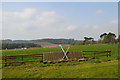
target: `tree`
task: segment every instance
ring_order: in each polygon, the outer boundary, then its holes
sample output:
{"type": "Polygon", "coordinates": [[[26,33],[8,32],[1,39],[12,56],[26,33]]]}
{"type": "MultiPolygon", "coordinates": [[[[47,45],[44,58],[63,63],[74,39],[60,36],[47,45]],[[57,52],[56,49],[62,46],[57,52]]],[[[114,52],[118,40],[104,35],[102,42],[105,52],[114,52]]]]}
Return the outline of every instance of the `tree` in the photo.
{"type": "Polygon", "coordinates": [[[93,40],[95,38],[89,37],[85,37],[83,38],[87,41],[93,40]]]}
{"type": "Polygon", "coordinates": [[[120,42],[120,36],[119,34],[117,41],[119,44],[120,42]]]}
{"type": "Polygon", "coordinates": [[[116,35],[113,33],[109,32],[107,36],[108,40],[108,43],[115,43],[115,41],[116,35]]]}
{"type": "Polygon", "coordinates": [[[94,40],[94,38],[90,37],[84,37],[85,40],[82,42],[85,44],[92,44],[92,43],[94,40]]]}
{"type": "Polygon", "coordinates": [[[102,42],[103,43],[109,43],[109,41],[108,36],[104,36],[104,38],[102,42]]]}
{"type": "Polygon", "coordinates": [[[104,33],[100,35],[100,38],[103,39],[104,39],[104,38],[107,34],[108,33],[104,33]]]}
{"type": "Polygon", "coordinates": [[[102,43],[116,43],[116,38],[115,40],[116,36],[114,33],[109,32],[108,34],[106,33],[101,34],[100,37],[102,39],[102,43]]]}

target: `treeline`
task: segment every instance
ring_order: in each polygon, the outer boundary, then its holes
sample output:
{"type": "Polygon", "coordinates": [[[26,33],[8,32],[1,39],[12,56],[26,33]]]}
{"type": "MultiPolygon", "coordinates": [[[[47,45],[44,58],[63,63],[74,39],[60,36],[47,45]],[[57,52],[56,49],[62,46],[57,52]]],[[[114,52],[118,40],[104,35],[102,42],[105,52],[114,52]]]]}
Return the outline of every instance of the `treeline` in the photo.
{"type": "Polygon", "coordinates": [[[75,40],[73,39],[42,39],[42,41],[51,42],[49,43],[58,44],[67,44],[74,45],[75,44],[75,40]]]}
{"type": "Polygon", "coordinates": [[[0,49],[6,49],[7,48],[8,49],[23,48],[39,47],[41,47],[40,44],[36,44],[36,42],[47,42],[55,44],[59,44],[57,45],[61,44],[76,45],[81,45],[96,44],[119,44],[120,42],[120,35],[117,37],[114,33],[108,32],[110,33],[104,33],[100,34],[100,35],[98,40],[94,40],[94,38],[92,37],[86,37],[85,35],[84,40],[80,40],[68,39],[53,39],[47,38],[49,39],[44,39],[30,40],[10,40],[12,39],[2,40],[2,42],[0,44],[2,44],[2,48],[1,47],[0,45],[0,49]]]}
{"type": "Polygon", "coordinates": [[[94,38],[90,37],[84,37],[84,41],[81,42],[79,41],[76,42],[75,45],[80,45],[93,44],[119,44],[120,42],[120,35],[117,37],[114,33],[108,32],[110,33],[104,33],[99,36],[101,38],[96,41],[95,42],[94,38]]]}
{"type": "Polygon", "coordinates": [[[30,40],[17,40],[5,39],[7,40],[2,40],[2,48],[0,48],[1,49],[9,49],[22,48],[26,48],[37,47],[41,47],[41,44],[38,43],[38,44],[35,42],[48,42],[54,44],[67,44],[74,45],[75,41],[74,39],[44,39],[30,40]]]}
{"type": "Polygon", "coordinates": [[[31,40],[13,40],[9,39],[3,40],[4,42],[11,43],[29,43],[42,42],[47,42],[55,44],[69,44],[74,45],[74,44],[76,40],[72,39],[57,39],[45,38],[47,39],[43,39],[31,40]]]}
{"type": "Polygon", "coordinates": [[[27,48],[36,47],[40,47],[42,46],[32,43],[9,43],[3,42],[2,45],[2,49],[9,49],[22,48],[27,48]]]}
{"type": "Polygon", "coordinates": [[[107,34],[108,33],[104,33],[100,35],[100,39],[98,40],[101,44],[102,43],[115,44],[120,42],[120,34],[117,39],[116,37],[118,37],[113,33],[110,32],[107,34]]]}

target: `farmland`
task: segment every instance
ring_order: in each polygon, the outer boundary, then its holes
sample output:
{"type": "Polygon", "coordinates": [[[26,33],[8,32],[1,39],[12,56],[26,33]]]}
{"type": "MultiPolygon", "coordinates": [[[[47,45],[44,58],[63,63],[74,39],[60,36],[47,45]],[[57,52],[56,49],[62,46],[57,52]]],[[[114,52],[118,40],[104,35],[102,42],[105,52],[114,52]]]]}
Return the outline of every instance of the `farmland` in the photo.
{"type": "MultiPolygon", "coordinates": [[[[71,51],[103,51],[108,50],[112,51],[112,55],[116,56],[118,52],[118,45],[116,44],[96,44],[94,45],[79,45],[73,46],[68,50],[71,51]]],[[[34,54],[41,53],[42,54],[44,52],[61,52],[61,51],[60,47],[53,47],[49,48],[38,48],[24,49],[25,50],[21,49],[17,49],[5,50],[2,51],[2,55],[17,55],[30,54],[34,54]]],[[[66,48],[65,46],[64,48],[66,48]]]]}
{"type": "MultiPolygon", "coordinates": [[[[93,45],[77,45],[73,46],[68,50],[71,51],[104,51],[108,50],[111,51],[111,56],[112,54],[111,58],[114,59],[116,59],[118,54],[118,45],[114,44],[97,44],[93,45]]],[[[2,52],[3,57],[4,56],[19,55],[34,54],[43,54],[45,52],[61,52],[61,51],[60,47],[52,47],[50,48],[38,48],[24,49],[18,49],[4,50],[2,52]]],[[[32,60],[35,59],[33,60],[38,59],[42,59],[39,57],[40,58],[36,58],[32,57],[34,58],[25,58],[28,60],[32,60]]],[[[15,58],[15,61],[19,61],[19,59],[16,60],[15,58]]],[[[64,47],[65,49],[68,47],[64,47]]],[[[9,59],[8,61],[10,61],[9,59]]]]}
{"type": "Polygon", "coordinates": [[[84,64],[80,63],[82,64],[75,62],[59,63],[59,65],[57,64],[53,64],[55,65],[50,66],[50,63],[48,66],[48,64],[43,66],[40,64],[33,64],[17,66],[7,67],[6,66],[3,70],[3,78],[117,78],[118,76],[118,64],[117,60],[113,60],[113,61],[98,63],[86,63],[84,64]]]}
{"type": "MultiPolygon", "coordinates": [[[[27,63],[23,65],[17,66],[15,66],[3,67],[3,78],[117,78],[118,74],[118,60],[116,60],[118,57],[118,45],[114,44],[97,44],[93,45],[80,45],[72,46],[69,51],[103,51],[108,50],[112,51],[111,54],[110,61],[106,61],[109,59],[106,57],[98,59],[94,59],[89,61],[83,62],[79,62],[75,61],[71,62],[58,63],[52,64],[35,63],[27,63]]],[[[19,49],[3,50],[2,53],[4,56],[7,55],[15,55],[32,54],[42,54],[44,52],[61,52],[61,49],[58,47],[53,47],[51,48],[38,48],[24,49],[19,49]]],[[[28,58],[31,59],[32,61],[32,58],[28,58]]],[[[39,59],[41,58],[36,58],[39,59]]],[[[66,48],[65,46],[64,48],[66,48]]]]}

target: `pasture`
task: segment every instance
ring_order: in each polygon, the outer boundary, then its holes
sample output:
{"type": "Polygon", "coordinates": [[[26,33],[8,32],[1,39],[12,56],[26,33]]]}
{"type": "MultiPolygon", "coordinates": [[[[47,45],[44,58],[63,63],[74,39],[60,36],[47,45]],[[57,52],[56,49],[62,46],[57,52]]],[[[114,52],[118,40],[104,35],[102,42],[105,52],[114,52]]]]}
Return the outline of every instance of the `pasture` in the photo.
{"type": "Polygon", "coordinates": [[[113,61],[104,62],[100,63],[85,63],[71,62],[61,63],[51,64],[47,64],[45,65],[37,63],[38,64],[32,64],[17,66],[12,66],[3,68],[3,76],[1,77],[6,78],[118,78],[118,62],[117,60],[113,60],[113,61]]]}
{"type": "MultiPolygon", "coordinates": [[[[116,56],[118,52],[118,47],[120,47],[120,46],[119,46],[116,44],[96,44],[92,45],[77,45],[73,46],[68,50],[71,51],[103,51],[108,50],[112,51],[112,55],[116,56]]],[[[2,54],[3,56],[8,55],[18,55],[31,54],[35,54],[39,53],[37,54],[41,53],[42,54],[44,52],[61,52],[61,51],[60,47],[53,47],[49,48],[37,48],[23,49],[14,49],[6,50],[2,50],[2,54]]],[[[64,47],[65,49],[68,47],[64,47]]]]}
{"type": "MultiPolygon", "coordinates": [[[[111,51],[111,55],[113,55],[109,58],[114,59],[116,59],[118,56],[117,57],[118,53],[118,45],[114,44],[97,44],[93,45],[77,45],[73,46],[68,50],[71,51],[104,51],[108,50],[111,51]]],[[[53,47],[49,48],[38,48],[24,49],[18,49],[4,50],[3,49],[2,53],[3,56],[7,56],[22,55],[37,54],[43,54],[45,52],[62,52],[60,48],[61,47],[53,47]]],[[[24,61],[29,60],[29,61],[32,60],[42,60],[42,58],[40,57],[27,57],[29,58],[25,58],[24,61]]],[[[18,58],[16,59],[10,60],[12,59],[7,60],[7,62],[15,61],[19,61],[22,59],[18,58]]],[[[65,49],[68,47],[64,47],[65,49]]],[[[103,58],[106,59],[106,58],[107,57],[103,58]]],[[[3,61],[4,63],[4,60],[3,61]]]]}
{"type": "MultiPolygon", "coordinates": [[[[35,63],[27,63],[19,66],[15,66],[3,67],[3,78],[117,78],[118,76],[118,47],[120,48],[117,44],[96,44],[94,45],[76,45],[71,47],[69,51],[101,51],[110,50],[111,52],[111,57],[109,58],[105,57],[96,59],[92,59],[84,62],[79,62],[75,61],[69,62],[60,63],[50,64],[45,64],[37,62],[35,63]]],[[[43,54],[43,52],[61,52],[61,51],[60,47],[53,47],[51,48],[39,48],[23,49],[19,49],[3,50],[2,53],[3,56],[8,55],[15,55],[32,54],[43,54]]],[[[39,58],[26,58],[29,60],[40,60],[41,58],[37,57],[39,58]]],[[[14,60],[17,61],[19,61],[19,59],[14,60]]],[[[65,49],[68,47],[64,47],[65,49]]],[[[12,60],[11,58],[10,62],[12,60]]]]}

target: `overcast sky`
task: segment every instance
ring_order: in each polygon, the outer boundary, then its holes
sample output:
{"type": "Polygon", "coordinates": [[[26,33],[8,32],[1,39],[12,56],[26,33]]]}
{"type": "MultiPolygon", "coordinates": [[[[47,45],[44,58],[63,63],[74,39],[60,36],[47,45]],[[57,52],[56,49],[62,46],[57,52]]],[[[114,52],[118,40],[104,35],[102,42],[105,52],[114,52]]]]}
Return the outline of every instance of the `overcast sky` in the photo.
{"type": "Polygon", "coordinates": [[[28,39],[33,39],[52,38],[72,38],[80,40],[84,39],[85,36],[92,37],[96,39],[96,40],[99,39],[100,34],[107,32],[105,33],[111,32],[115,33],[117,36],[118,32],[118,20],[117,22],[118,16],[118,3],[116,2],[10,2],[6,2],[2,4],[2,8],[3,10],[4,11],[0,12],[1,15],[3,12],[2,19],[3,28],[2,31],[2,35],[3,39],[23,39],[21,40],[28,39]]]}

